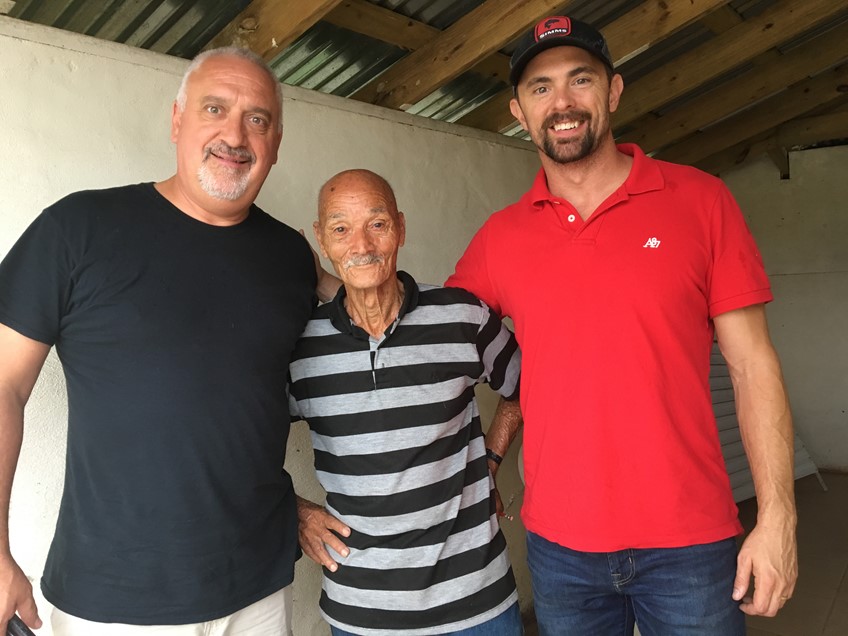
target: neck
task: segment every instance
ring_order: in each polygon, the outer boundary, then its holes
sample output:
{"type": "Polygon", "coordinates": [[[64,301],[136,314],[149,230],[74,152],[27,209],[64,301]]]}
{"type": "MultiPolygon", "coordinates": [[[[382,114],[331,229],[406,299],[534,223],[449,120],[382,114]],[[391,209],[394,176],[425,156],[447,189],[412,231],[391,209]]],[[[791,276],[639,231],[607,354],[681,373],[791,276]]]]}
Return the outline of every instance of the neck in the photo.
{"type": "Polygon", "coordinates": [[[346,288],[345,307],[352,321],[376,339],[382,337],[386,329],[397,319],[404,297],[403,285],[396,277],[392,277],[380,286],[368,289],[346,288]]]}
{"type": "Polygon", "coordinates": [[[629,174],[632,164],[632,157],[620,152],[611,138],[589,156],[574,162],[563,164],[554,161],[544,154],[540,153],[541,160],[545,173],[549,191],[555,196],[566,200],[571,203],[584,220],[588,219],[601,203],[622,185],[629,174]]]}
{"type": "Polygon", "coordinates": [[[178,177],[175,175],[168,179],[154,184],[157,191],[175,207],[185,214],[204,223],[212,225],[225,226],[235,225],[247,218],[250,206],[244,207],[238,206],[229,201],[220,201],[220,205],[207,209],[193,200],[181,186],[178,177]]]}

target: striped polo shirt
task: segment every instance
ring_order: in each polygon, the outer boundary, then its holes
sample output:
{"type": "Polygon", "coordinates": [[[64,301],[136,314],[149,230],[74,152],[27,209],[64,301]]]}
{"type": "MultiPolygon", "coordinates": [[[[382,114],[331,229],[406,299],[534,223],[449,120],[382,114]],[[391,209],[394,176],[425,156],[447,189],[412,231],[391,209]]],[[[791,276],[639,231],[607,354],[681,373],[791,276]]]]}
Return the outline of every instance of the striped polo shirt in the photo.
{"type": "Polygon", "coordinates": [[[505,397],[514,399],[519,391],[520,353],[513,335],[487,306],[465,290],[418,285],[408,273],[397,272],[406,292],[397,320],[379,340],[352,323],[344,307],[344,286],[333,301],[317,308],[297,346],[290,367],[291,416],[307,420],[311,430],[318,479],[327,493],[326,509],[351,528],[348,558],[329,551],[340,566],[334,574],[325,568],[319,609],[327,622],[344,630],[365,635],[445,633],[469,628],[492,619],[516,602],[517,596],[504,538],[498,526],[474,386],[484,381],[505,397]]]}

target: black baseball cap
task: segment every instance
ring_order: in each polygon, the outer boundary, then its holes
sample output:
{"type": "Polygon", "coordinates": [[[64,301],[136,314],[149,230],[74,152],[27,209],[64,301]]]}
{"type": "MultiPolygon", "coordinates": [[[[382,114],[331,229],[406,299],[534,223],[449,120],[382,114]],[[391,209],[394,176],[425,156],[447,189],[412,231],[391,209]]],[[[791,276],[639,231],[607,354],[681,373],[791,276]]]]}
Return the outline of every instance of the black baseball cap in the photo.
{"type": "Polygon", "coordinates": [[[584,49],[598,58],[613,72],[613,65],[610,53],[605,40],[601,33],[586,23],[566,16],[551,16],[542,19],[520,39],[510,60],[510,71],[509,78],[512,86],[516,87],[528,63],[538,54],[548,49],[558,46],[574,46],[584,49]]]}

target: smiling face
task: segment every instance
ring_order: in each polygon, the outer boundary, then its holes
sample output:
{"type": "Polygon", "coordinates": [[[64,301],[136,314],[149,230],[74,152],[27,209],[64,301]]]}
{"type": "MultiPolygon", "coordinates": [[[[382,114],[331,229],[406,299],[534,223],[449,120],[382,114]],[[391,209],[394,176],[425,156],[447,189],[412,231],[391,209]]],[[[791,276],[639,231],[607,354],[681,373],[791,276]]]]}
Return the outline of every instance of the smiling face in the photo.
{"type": "Polygon", "coordinates": [[[605,65],[586,50],[571,46],[559,46],[541,52],[528,63],[516,88],[516,96],[510,103],[511,111],[542,153],[556,163],[565,164],[582,160],[592,155],[605,143],[612,143],[609,114],[617,108],[623,85],[620,75],[614,75],[609,80],[605,65]]]}
{"type": "Polygon", "coordinates": [[[376,174],[363,170],[354,170],[338,174],[323,186],[319,198],[319,219],[313,226],[316,238],[324,256],[328,258],[347,289],[365,290],[376,289],[384,285],[396,285],[397,254],[405,239],[405,225],[403,214],[398,211],[394,195],[386,182],[376,174]]]}
{"type": "Polygon", "coordinates": [[[172,118],[171,138],[177,145],[177,185],[181,202],[201,217],[204,213],[213,219],[244,215],[258,193],[277,157],[281,136],[279,116],[280,109],[275,84],[265,71],[246,59],[226,55],[208,58],[188,78],[184,109],[175,103],[172,118]]]}

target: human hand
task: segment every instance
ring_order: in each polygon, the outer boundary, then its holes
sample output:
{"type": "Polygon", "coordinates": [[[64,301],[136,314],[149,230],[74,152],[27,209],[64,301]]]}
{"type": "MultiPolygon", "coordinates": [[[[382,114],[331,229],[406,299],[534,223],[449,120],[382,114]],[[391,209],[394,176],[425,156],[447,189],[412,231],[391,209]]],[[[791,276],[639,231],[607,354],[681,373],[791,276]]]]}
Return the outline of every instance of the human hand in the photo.
{"type": "Polygon", "coordinates": [[[15,561],[8,555],[0,558],[0,633],[5,634],[8,620],[17,613],[26,625],[34,629],[40,628],[42,623],[37,611],[37,607],[32,594],[32,587],[26,576],[15,561]]]}
{"type": "Polygon", "coordinates": [[[495,499],[496,507],[496,512],[498,517],[505,517],[504,506],[496,484],[493,489],[493,495],[495,499]]]}
{"type": "Polygon", "coordinates": [[[734,582],[732,598],[737,601],[742,601],[740,608],[746,614],[773,617],[792,596],[798,576],[797,551],[794,524],[787,523],[783,524],[779,523],[767,526],[759,523],[744,541],[737,558],[737,573],[734,582]],[[752,575],[754,579],[754,588],[753,595],[747,595],[752,575]]]}
{"type": "MultiPolygon", "coordinates": [[[[328,302],[334,298],[341,284],[341,280],[322,266],[319,255],[312,245],[307,239],[313,258],[317,279],[316,294],[321,302],[328,302]]],[[[304,230],[300,228],[299,232],[305,239],[306,237],[304,230]]]]}
{"type": "Polygon", "coordinates": [[[16,613],[9,620],[7,624],[6,631],[7,636],[36,636],[21,619],[16,613]]]}
{"type": "Polygon", "coordinates": [[[497,486],[496,478],[498,467],[497,463],[490,459],[488,463],[493,482],[493,496],[495,500],[497,517],[512,521],[514,518],[512,514],[507,514],[507,510],[512,504],[514,500],[514,494],[509,500],[505,506],[497,486]]]}
{"type": "Polygon", "coordinates": [[[297,503],[299,543],[304,553],[317,563],[334,572],[338,569],[338,565],[328,552],[327,546],[344,557],[348,556],[349,552],[348,548],[333,531],[345,537],[350,536],[350,528],[338,519],[327,512],[325,508],[308,500],[298,497],[297,503]]]}

